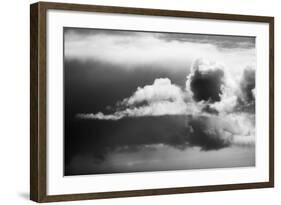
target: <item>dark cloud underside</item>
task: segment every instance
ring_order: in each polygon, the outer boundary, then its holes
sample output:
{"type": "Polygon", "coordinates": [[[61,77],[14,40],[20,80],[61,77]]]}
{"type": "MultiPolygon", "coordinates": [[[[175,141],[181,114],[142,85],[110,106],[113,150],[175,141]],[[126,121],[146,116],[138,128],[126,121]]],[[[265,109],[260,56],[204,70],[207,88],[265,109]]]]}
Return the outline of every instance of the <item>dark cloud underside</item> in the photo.
{"type": "Polygon", "coordinates": [[[201,73],[198,69],[191,78],[191,82],[190,86],[193,93],[193,98],[197,101],[201,101],[201,100],[213,102],[218,101],[220,101],[220,95],[222,94],[221,89],[222,83],[222,79],[224,74],[223,71],[218,69],[213,71],[208,71],[208,73],[201,73]]]}
{"type": "Polygon", "coordinates": [[[182,116],[176,115],[174,116],[144,117],[134,118],[125,118],[117,121],[105,120],[77,120],[76,122],[72,122],[67,140],[69,144],[75,146],[66,148],[66,156],[72,156],[66,160],[66,167],[65,174],[70,175],[74,174],[69,167],[72,161],[76,156],[81,155],[86,156],[91,158],[95,164],[103,163],[111,153],[118,151],[119,152],[127,152],[125,153],[135,152],[142,149],[146,146],[161,144],[179,150],[190,149],[187,147],[197,147],[203,150],[216,150],[231,146],[230,140],[222,138],[220,130],[214,129],[210,123],[210,122],[216,119],[205,117],[182,116]]]}

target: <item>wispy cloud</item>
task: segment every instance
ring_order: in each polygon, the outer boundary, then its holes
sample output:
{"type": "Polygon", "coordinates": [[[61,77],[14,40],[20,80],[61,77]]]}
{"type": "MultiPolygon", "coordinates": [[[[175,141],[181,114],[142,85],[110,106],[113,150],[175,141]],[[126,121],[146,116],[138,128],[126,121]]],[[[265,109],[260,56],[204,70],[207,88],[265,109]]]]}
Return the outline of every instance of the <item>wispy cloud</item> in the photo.
{"type": "Polygon", "coordinates": [[[85,30],[78,32],[70,28],[65,30],[64,36],[65,40],[65,60],[73,59],[83,61],[90,61],[92,60],[106,62],[117,65],[121,65],[122,69],[134,69],[140,65],[147,65],[152,69],[159,66],[167,68],[171,68],[175,71],[178,69],[188,69],[187,65],[199,58],[208,59],[218,62],[222,62],[234,69],[241,69],[250,64],[255,64],[255,58],[253,58],[255,51],[254,46],[246,46],[247,49],[240,49],[244,47],[239,45],[250,44],[254,44],[254,38],[240,37],[216,36],[210,35],[174,34],[170,33],[164,34],[145,32],[115,31],[117,30],[95,30],[89,31],[85,30]],[[232,45],[239,49],[230,49],[226,52],[220,48],[225,47],[229,47],[232,45]],[[228,46],[217,46],[220,44],[228,44],[228,46]],[[237,56],[239,56],[239,60],[237,62],[237,56]],[[184,40],[182,36],[186,36],[184,40]]]}

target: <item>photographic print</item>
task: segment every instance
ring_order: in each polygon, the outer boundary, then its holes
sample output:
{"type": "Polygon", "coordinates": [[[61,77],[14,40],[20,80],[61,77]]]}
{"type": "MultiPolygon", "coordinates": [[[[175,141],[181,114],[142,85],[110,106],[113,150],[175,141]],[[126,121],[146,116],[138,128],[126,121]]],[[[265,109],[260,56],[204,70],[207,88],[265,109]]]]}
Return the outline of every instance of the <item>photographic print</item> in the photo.
{"type": "Polygon", "coordinates": [[[30,5],[30,199],[37,202],[49,202],[186,193],[274,187],[274,17],[200,12],[121,7],[94,5],[40,2],[30,5]]]}
{"type": "Polygon", "coordinates": [[[204,169],[217,168],[251,167],[255,165],[255,81],[256,59],[255,37],[185,33],[174,33],[141,31],[64,27],[64,175],[105,174],[139,172],[204,169]]]}

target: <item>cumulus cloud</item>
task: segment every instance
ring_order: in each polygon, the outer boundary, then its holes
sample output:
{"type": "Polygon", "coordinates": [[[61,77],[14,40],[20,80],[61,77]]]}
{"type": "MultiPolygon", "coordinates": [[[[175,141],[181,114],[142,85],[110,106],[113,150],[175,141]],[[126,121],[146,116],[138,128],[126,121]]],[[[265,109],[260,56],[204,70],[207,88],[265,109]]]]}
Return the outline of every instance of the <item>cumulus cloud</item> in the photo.
{"type": "Polygon", "coordinates": [[[221,96],[222,92],[222,88],[224,77],[223,65],[219,65],[214,62],[206,62],[201,59],[198,60],[196,60],[192,68],[192,72],[191,73],[188,77],[188,79],[186,83],[187,85],[187,90],[191,90],[193,94],[193,97],[195,101],[206,101],[213,102],[220,101],[221,96]]]}
{"type": "MultiPolygon", "coordinates": [[[[255,71],[253,67],[247,66],[242,69],[232,70],[225,66],[214,63],[213,62],[213,66],[209,66],[210,68],[210,72],[216,69],[223,71],[223,75],[217,83],[220,82],[220,86],[217,86],[216,90],[219,96],[217,101],[211,101],[208,105],[208,109],[204,109],[207,111],[211,109],[212,110],[216,110],[221,114],[225,114],[233,112],[242,111],[247,111],[254,112],[255,96],[255,71]]],[[[204,61],[200,61],[200,64],[204,64],[203,68],[210,63],[205,63],[204,61]]],[[[188,86],[189,81],[187,81],[187,89],[191,89],[188,86]]],[[[205,89],[201,92],[205,93],[205,89]]]]}
{"type": "Polygon", "coordinates": [[[206,105],[202,108],[202,111],[208,113],[212,114],[217,115],[219,114],[218,110],[213,108],[208,104],[206,105]]]}
{"type": "Polygon", "coordinates": [[[173,102],[178,101],[182,101],[184,97],[184,95],[181,89],[177,86],[171,83],[170,79],[166,78],[161,78],[159,79],[155,79],[154,83],[151,85],[144,86],[143,88],[139,87],[138,87],[136,92],[130,97],[129,98],[124,100],[123,103],[130,105],[133,105],[144,102],[150,103],[162,101],[168,101],[173,102]]]}
{"type": "MultiPolygon", "coordinates": [[[[172,83],[170,79],[166,78],[161,78],[155,79],[151,85],[147,85],[143,87],[138,87],[136,91],[131,96],[116,103],[114,113],[106,115],[100,112],[95,114],[93,113],[80,113],[76,116],[81,119],[97,119],[118,120],[124,117],[152,116],[190,114],[197,114],[203,111],[211,114],[215,114],[222,109],[222,105],[213,105],[212,103],[219,101],[225,94],[227,90],[224,86],[224,69],[223,65],[199,59],[194,62],[194,63],[190,73],[187,77],[186,84],[186,88],[184,89],[172,83]]],[[[228,98],[224,104],[225,105],[229,106],[229,100],[228,98]]],[[[233,100],[235,104],[237,99],[233,100]]]]}
{"type": "Polygon", "coordinates": [[[255,70],[249,67],[248,67],[244,70],[240,84],[240,90],[239,95],[237,100],[238,102],[236,108],[238,111],[253,112],[255,111],[255,70]]]}
{"type": "Polygon", "coordinates": [[[94,113],[86,114],[82,114],[84,113],[77,114],[77,118],[88,119],[100,119],[117,120],[126,117],[154,116],[169,115],[190,114],[199,112],[199,106],[197,106],[192,102],[190,100],[191,97],[178,86],[171,83],[170,79],[166,78],[160,78],[154,80],[153,84],[142,87],[138,87],[131,97],[126,98],[121,101],[116,103],[117,110],[114,114],[105,115],[102,113],[92,114],[94,113]]]}
{"type": "Polygon", "coordinates": [[[233,133],[232,142],[233,144],[241,146],[250,145],[254,145],[255,143],[255,115],[251,113],[233,113],[226,116],[225,115],[225,120],[229,122],[229,126],[233,126],[233,130],[232,135],[233,133]]]}
{"type": "Polygon", "coordinates": [[[246,103],[250,103],[254,101],[254,96],[253,91],[255,88],[255,70],[254,70],[251,68],[246,68],[243,73],[243,75],[242,79],[240,83],[240,86],[242,94],[243,101],[246,103]]]}
{"type": "MultiPolygon", "coordinates": [[[[153,141],[148,140],[140,143],[142,145],[157,144],[161,143],[183,149],[189,146],[197,146],[206,151],[209,150],[219,149],[233,145],[240,146],[253,145],[255,141],[255,114],[246,112],[237,108],[245,105],[254,102],[255,75],[253,70],[247,68],[240,73],[239,83],[231,78],[231,74],[224,65],[199,59],[194,62],[190,73],[187,77],[185,89],[172,83],[170,79],[166,78],[156,78],[152,84],[137,88],[135,92],[130,96],[117,102],[113,108],[116,111],[110,114],[105,114],[101,112],[95,113],[79,113],[76,117],[80,119],[87,119],[118,122],[119,124],[125,120],[128,126],[132,126],[132,129],[127,129],[139,134],[127,133],[123,135],[139,138],[151,135],[147,133],[138,133],[136,124],[128,122],[138,122],[145,127],[139,129],[146,129],[148,125],[153,141]],[[155,130],[150,127],[152,124],[158,125],[155,130]],[[155,119],[162,119],[157,123],[155,119]],[[152,123],[147,125],[147,122],[152,123]]],[[[117,146],[131,146],[125,139],[123,144],[117,146]]]]}

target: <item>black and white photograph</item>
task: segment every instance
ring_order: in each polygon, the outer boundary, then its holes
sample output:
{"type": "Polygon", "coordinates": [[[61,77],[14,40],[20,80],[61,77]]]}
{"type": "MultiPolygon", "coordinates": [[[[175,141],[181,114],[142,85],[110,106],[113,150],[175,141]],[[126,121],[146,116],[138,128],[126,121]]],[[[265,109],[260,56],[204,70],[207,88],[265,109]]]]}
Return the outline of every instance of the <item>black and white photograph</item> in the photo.
{"type": "Polygon", "coordinates": [[[150,31],[118,30],[107,29],[64,27],[63,33],[64,53],[63,59],[64,87],[64,176],[81,175],[107,174],[206,169],[253,167],[256,165],[255,122],[255,102],[256,38],[252,36],[239,36],[193,33],[181,33],[150,31]]]}

